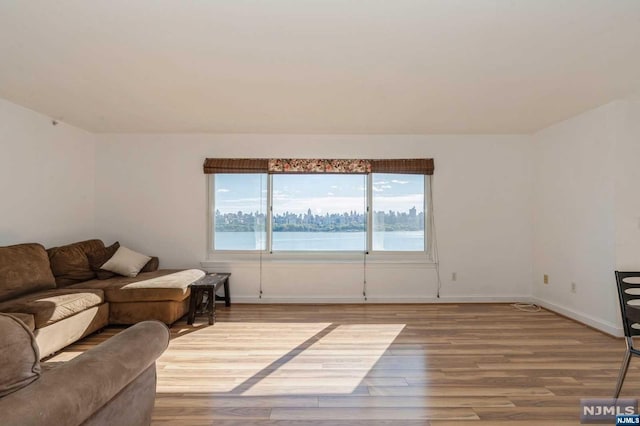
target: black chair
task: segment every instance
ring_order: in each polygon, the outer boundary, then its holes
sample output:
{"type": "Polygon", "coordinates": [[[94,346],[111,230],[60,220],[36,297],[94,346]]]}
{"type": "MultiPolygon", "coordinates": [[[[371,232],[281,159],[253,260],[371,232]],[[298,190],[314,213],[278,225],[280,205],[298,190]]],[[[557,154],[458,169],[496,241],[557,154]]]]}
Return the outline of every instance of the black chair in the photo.
{"type": "Polygon", "coordinates": [[[640,349],[636,349],[633,344],[633,337],[640,335],[640,272],[623,272],[615,271],[619,299],[626,344],[626,350],[622,365],[620,370],[615,392],[614,398],[618,398],[627,372],[632,355],[640,356],[640,349]]]}

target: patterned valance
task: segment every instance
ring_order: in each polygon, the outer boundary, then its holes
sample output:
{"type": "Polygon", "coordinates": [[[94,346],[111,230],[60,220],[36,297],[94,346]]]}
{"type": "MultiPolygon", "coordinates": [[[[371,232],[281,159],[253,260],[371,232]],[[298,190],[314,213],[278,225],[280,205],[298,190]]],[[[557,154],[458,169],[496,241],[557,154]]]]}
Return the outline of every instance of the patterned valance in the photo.
{"type": "Polygon", "coordinates": [[[360,174],[367,174],[371,172],[371,163],[369,160],[347,159],[270,159],[268,165],[269,173],[305,173],[309,174],[314,173],[337,173],[360,174]]]}
{"type": "Polygon", "coordinates": [[[432,175],[434,171],[434,159],[377,159],[373,160],[359,159],[239,159],[207,158],[204,163],[204,174],[225,173],[268,173],[272,174],[295,173],[313,174],[318,173],[333,173],[358,174],[381,173],[416,174],[432,175]]]}

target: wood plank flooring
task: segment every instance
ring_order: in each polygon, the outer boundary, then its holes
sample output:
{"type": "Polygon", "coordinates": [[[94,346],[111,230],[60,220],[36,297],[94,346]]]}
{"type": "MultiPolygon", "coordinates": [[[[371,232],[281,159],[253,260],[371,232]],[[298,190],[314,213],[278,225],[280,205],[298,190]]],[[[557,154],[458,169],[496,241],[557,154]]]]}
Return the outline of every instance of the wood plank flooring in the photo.
{"type": "MultiPolygon", "coordinates": [[[[218,306],[216,325],[208,326],[205,318],[198,318],[194,326],[187,326],[184,320],[173,325],[170,347],[158,361],[158,389],[153,421],[154,425],[307,425],[423,425],[440,426],[461,425],[579,425],[579,398],[605,398],[611,396],[624,350],[624,342],[547,311],[532,313],[519,311],[506,304],[308,305],[234,305],[230,307],[218,306]]],[[[123,328],[111,327],[69,347],[49,361],[64,361],[119,332],[123,328]]],[[[633,359],[621,396],[633,398],[640,396],[640,363],[633,359]]]]}

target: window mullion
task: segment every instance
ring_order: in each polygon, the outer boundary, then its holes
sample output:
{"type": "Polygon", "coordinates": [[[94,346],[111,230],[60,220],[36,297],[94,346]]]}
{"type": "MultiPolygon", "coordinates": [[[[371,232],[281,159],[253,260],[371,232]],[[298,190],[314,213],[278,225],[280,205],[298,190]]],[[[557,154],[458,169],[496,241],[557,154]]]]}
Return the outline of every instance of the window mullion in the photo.
{"type": "Polygon", "coordinates": [[[366,235],[367,241],[365,250],[367,254],[371,253],[373,246],[372,242],[373,240],[373,217],[372,192],[373,194],[372,185],[373,180],[371,174],[366,174],[366,201],[367,209],[366,213],[367,217],[366,224],[366,235]]]}
{"type": "Polygon", "coordinates": [[[207,191],[209,195],[208,201],[209,203],[209,207],[208,246],[209,252],[214,251],[215,249],[215,225],[216,221],[215,212],[215,179],[215,174],[210,174],[208,181],[208,187],[207,191]]]}
{"type": "Polygon", "coordinates": [[[273,175],[269,174],[267,176],[267,203],[266,236],[266,244],[265,249],[268,253],[272,253],[272,245],[273,237],[272,239],[273,219],[273,175]]]}
{"type": "Polygon", "coordinates": [[[424,178],[424,226],[424,244],[426,254],[429,259],[434,260],[432,248],[433,238],[432,239],[433,222],[431,180],[431,175],[425,175],[424,178]]]}

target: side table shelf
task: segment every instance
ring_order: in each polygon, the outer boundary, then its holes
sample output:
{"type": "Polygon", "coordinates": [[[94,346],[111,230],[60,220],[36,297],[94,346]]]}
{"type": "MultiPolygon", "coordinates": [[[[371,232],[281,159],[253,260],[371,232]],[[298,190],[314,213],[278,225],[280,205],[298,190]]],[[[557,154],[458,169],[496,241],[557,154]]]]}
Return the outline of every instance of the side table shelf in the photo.
{"type": "Polygon", "coordinates": [[[232,275],[229,273],[212,273],[206,275],[189,286],[191,291],[189,313],[188,312],[187,324],[192,325],[195,319],[196,314],[201,312],[208,315],[209,325],[215,324],[216,308],[216,300],[224,300],[225,306],[230,307],[229,277],[232,275]],[[224,296],[217,296],[216,292],[222,285],[224,289],[224,296]],[[203,303],[205,293],[207,296],[206,302],[203,303]]]}

